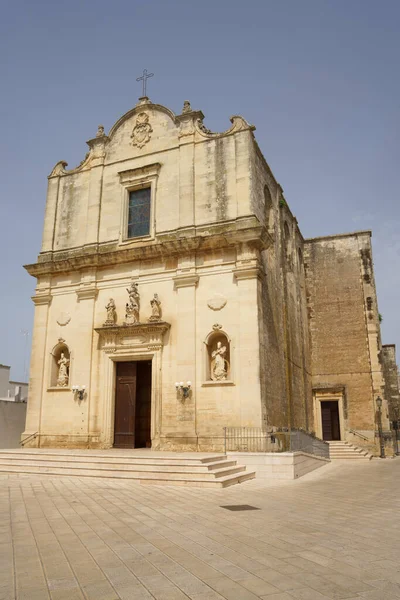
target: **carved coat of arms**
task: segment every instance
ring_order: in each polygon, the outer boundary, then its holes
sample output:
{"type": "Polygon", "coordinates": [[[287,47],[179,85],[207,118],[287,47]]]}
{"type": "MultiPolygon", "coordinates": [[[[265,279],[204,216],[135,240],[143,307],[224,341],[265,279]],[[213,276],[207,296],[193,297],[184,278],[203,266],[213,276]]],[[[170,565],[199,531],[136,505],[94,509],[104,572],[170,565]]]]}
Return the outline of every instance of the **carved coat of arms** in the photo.
{"type": "Polygon", "coordinates": [[[149,116],[145,113],[140,113],[137,117],[136,123],[134,127],[131,135],[132,141],[132,145],[136,146],[141,149],[150,139],[153,130],[149,122],[149,116]]]}

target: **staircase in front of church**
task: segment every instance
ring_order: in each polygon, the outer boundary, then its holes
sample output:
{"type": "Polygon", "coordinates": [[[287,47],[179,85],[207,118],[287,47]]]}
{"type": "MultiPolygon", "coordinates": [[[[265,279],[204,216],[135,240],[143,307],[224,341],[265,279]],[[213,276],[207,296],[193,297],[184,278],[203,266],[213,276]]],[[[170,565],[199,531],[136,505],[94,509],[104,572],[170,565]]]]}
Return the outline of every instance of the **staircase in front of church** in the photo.
{"type": "Polygon", "coordinates": [[[354,445],[348,442],[344,441],[329,441],[329,456],[331,460],[339,459],[356,459],[371,460],[373,457],[373,455],[365,449],[354,445]]]}
{"type": "Polygon", "coordinates": [[[229,459],[223,454],[199,453],[192,452],[184,453],[162,452],[147,450],[73,450],[29,449],[13,450],[0,450],[0,473],[33,474],[76,477],[95,477],[136,480],[142,484],[167,485],[183,485],[201,487],[223,488],[255,478],[255,473],[247,471],[245,466],[237,465],[236,460],[229,459]]]}

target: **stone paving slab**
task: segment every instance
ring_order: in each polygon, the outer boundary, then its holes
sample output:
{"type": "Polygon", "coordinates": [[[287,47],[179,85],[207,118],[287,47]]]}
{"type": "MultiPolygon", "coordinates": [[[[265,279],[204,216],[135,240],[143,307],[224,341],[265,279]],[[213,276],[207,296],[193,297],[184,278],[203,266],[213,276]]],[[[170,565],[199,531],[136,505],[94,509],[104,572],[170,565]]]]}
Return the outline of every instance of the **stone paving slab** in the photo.
{"type": "Polygon", "coordinates": [[[400,458],[353,464],[331,464],[296,481],[273,481],[255,480],[228,489],[177,488],[170,486],[142,486],[134,481],[37,475],[0,474],[0,600],[294,600],[400,600],[400,458]],[[224,505],[249,505],[260,509],[252,511],[228,511],[224,505]]]}

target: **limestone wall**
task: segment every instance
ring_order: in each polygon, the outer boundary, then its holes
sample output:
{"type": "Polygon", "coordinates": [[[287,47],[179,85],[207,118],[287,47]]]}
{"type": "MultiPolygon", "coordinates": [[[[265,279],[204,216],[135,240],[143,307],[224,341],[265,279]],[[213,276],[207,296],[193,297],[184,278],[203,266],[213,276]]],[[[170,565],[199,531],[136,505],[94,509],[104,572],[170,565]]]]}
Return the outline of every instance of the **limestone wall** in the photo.
{"type": "Polygon", "coordinates": [[[0,448],[4,449],[11,448],[19,448],[19,444],[23,430],[24,432],[27,406],[27,403],[0,400],[0,448]]]}
{"type": "MultiPolygon", "coordinates": [[[[327,399],[340,396],[343,400],[341,420],[342,436],[354,440],[348,433],[351,428],[374,442],[375,420],[375,398],[383,393],[383,376],[380,354],[381,349],[379,316],[372,262],[372,252],[369,231],[359,233],[307,240],[305,244],[305,263],[311,340],[312,380],[314,395],[325,394],[327,399]]],[[[383,410],[384,426],[388,427],[386,403],[383,410]]],[[[316,421],[320,420],[317,402],[314,407],[316,421]]],[[[357,440],[363,444],[362,437],[357,440]]]]}
{"type": "Polygon", "coordinates": [[[229,458],[236,460],[238,464],[245,465],[251,471],[255,471],[257,479],[276,480],[291,480],[296,479],[310,472],[327,465],[330,461],[327,459],[300,451],[301,452],[264,453],[242,452],[227,452],[229,458]]]}
{"type": "Polygon", "coordinates": [[[399,385],[398,368],[396,362],[396,347],[393,343],[392,345],[382,345],[382,359],[385,391],[385,395],[388,405],[390,422],[391,421],[400,419],[400,400],[399,385]]]}

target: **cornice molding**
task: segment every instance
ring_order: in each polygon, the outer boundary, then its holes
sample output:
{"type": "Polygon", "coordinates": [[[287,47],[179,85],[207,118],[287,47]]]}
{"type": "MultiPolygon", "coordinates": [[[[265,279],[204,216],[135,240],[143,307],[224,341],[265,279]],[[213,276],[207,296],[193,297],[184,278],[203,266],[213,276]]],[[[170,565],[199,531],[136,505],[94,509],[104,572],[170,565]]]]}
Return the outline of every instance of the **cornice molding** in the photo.
{"type": "Polygon", "coordinates": [[[132,169],[123,170],[118,172],[120,178],[120,182],[124,184],[128,183],[132,181],[136,182],[138,180],[145,178],[153,177],[157,176],[159,172],[161,167],[160,162],[151,164],[132,169]]]}
{"type": "Polygon", "coordinates": [[[89,287],[82,287],[76,290],[77,298],[78,296],[78,301],[89,299],[94,299],[98,296],[98,291],[95,287],[91,286],[89,287]]]}
{"type": "Polygon", "coordinates": [[[45,305],[49,305],[51,303],[52,299],[52,295],[50,294],[41,294],[34,296],[31,298],[35,306],[45,305]]]}
{"type": "Polygon", "coordinates": [[[240,266],[234,269],[233,270],[233,274],[236,281],[259,278],[261,277],[261,270],[259,265],[252,264],[247,266],[240,266]]]}
{"type": "Polygon", "coordinates": [[[117,241],[80,247],[69,250],[53,251],[39,255],[38,262],[24,267],[34,277],[72,271],[83,268],[108,266],[128,263],[138,260],[145,260],[198,252],[238,246],[245,243],[257,250],[261,251],[268,248],[272,244],[272,239],[266,228],[262,226],[256,217],[251,215],[230,221],[182,228],[156,234],[155,240],[140,243],[136,241],[129,244],[120,245],[117,241]]]}
{"type": "Polygon", "coordinates": [[[177,289],[184,287],[190,287],[197,286],[197,284],[199,280],[199,276],[197,274],[193,273],[189,273],[187,274],[180,274],[174,277],[173,278],[174,284],[174,288],[177,289]]]}
{"type": "Polygon", "coordinates": [[[157,351],[161,350],[163,343],[163,336],[171,327],[170,323],[163,321],[158,322],[144,323],[137,323],[129,325],[122,325],[104,326],[94,329],[99,334],[102,350],[107,354],[113,354],[118,351],[123,352],[132,348],[145,348],[148,350],[157,351]]]}

